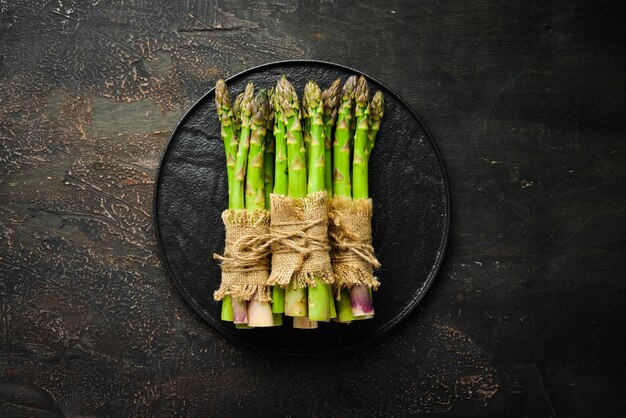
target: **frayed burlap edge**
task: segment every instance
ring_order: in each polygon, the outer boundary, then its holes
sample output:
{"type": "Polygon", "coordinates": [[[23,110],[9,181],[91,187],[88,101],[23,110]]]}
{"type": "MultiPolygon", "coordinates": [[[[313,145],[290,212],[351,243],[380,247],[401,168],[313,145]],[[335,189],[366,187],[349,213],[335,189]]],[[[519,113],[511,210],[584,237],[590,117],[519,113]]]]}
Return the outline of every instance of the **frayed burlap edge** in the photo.
{"type": "Polygon", "coordinates": [[[262,244],[270,238],[269,234],[270,216],[269,211],[263,210],[248,211],[244,210],[226,210],[221,214],[226,229],[225,248],[223,257],[214,253],[214,258],[220,261],[222,271],[220,288],[214,292],[214,299],[218,301],[228,296],[241,300],[249,300],[255,295],[258,300],[265,302],[271,301],[271,287],[267,285],[270,267],[269,262],[269,247],[262,244]]]}
{"type": "Polygon", "coordinates": [[[328,194],[324,191],[312,194],[302,198],[296,198],[275,194],[271,194],[271,217],[270,232],[272,236],[272,268],[269,279],[267,284],[285,287],[290,285],[296,288],[303,288],[320,282],[332,284],[334,279],[329,253],[330,247],[328,240],[328,194]]]}
{"type": "Polygon", "coordinates": [[[371,199],[352,199],[340,197],[335,197],[329,200],[329,239],[331,246],[331,259],[336,289],[347,289],[357,286],[363,285],[375,290],[381,285],[374,275],[374,268],[379,268],[380,264],[375,256],[371,236],[371,222],[373,207],[371,199]]]}

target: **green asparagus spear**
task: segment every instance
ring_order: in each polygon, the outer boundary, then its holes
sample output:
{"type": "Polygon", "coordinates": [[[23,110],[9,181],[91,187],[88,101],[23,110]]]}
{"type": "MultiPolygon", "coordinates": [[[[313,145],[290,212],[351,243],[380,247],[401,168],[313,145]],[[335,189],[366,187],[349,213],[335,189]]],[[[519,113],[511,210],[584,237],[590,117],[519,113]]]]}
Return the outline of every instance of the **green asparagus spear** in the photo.
{"type": "MultiPolygon", "coordinates": [[[[237,142],[234,120],[233,110],[231,106],[230,95],[224,80],[221,79],[216,82],[215,96],[217,112],[221,125],[221,136],[224,142],[227,169],[228,187],[228,207],[232,208],[232,197],[234,169],[234,156],[230,152],[230,146],[232,141],[237,142]]],[[[221,310],[221,319],[225,321],[233,321],[233,317],[232,304],[230,296],[226,296],[222,301],[221,310]]]]}
{"type": "Polygon", "coordinates": [[[310,166],[309,161],[310,154],[311,136],[310,132],[311,126],[311,119],[308,113],[308,108],[306,93],[306,88],[304,94],[303,94],[301,103],[300,112],[300,116],[302,123],[302,130],[303,142],[305,149],[305,163],[308,177],[308,170],[310,166]]]}
{"type": "Polygon", "coordinates": [[[269,102],[266,91],[261,90],[255,99],[254,108],[254,114],[251,120],[251,131],[248,154],[248,159],[246,175],[246,192],[245,201],[246,209],[250,210],[261,209],[265,209],[264,176],[264,168],[263,151],[267,129],[267,121],[269,117],[269,102]]]}
{"type": "Polygon", "coordinates": [[[274,176],[275,154],[274,122],[275,112],[272,104],[273,96],[273,89],[271,89],[269,93],[270,103],[270,114],[267,120],[266,129],[266,138],[263,151],[264,153],[264,179],[265,205],[266,209],[270,210],[270,194],[272,193],[274,186],[274,176]]]}
{"type": "MultiPolygon", "coordinates": [[[[325,164],[325,187],[330,199],[333,195],[333,171],[332,148],[332,140],[333,130],[337,117],[338,107],[340,99],[341,83],[340,78],[337,78],[330,87],[322,92],[322,99],[324,112],[323,119],[324,126],[325,164]]],[[[331,285],[327,285],[327,289],[329,294],[330,318],[336,318],[337,314],[333,294],[333,289],[331,285]]]]}
{"type": "Polygon", "coordinates": [[[369,108],[370,115],[369,122],[368,145],[366,151],[366,163],[369,163],[369,158],[373,149],[374,149],[376,137],[380,128],[382,118],[384,115],[384,97],[381,91],[378,91],[373,97],[371,102],[369,108]]]}
{"type": "Polygon", "coordinates": [[[235,170],[233,182],[233,209],[244,209],[245,205],[244,188],[250,142],[250,127],[252,112],[254,97],[254,86],[250,82],[246,87],[244,95],[241,102],[241,129],[236,160],[235,170]]]}
{"type": "Polygon", "coordinates": [[[332,162],[332,138],[333,128],[336,121],[339,101],[339,95],[341,87],[341,80],[338,78],[333,82],[329,88],[322,92],[322,99],[324,106],[324,129],[325,157],[325,185],[329,197],[332,197],[333,193],[332,162]]]}
{"type": "Polygon", "coordinates": [[[325,145],[323,139],[324,132],[323,119],[323,103],[321,100],[321,91],[318,85],[313,81],[309,81],[306,85],[304,93],[308,107],[305,113],[309,115],[310,129],[310,137],[308,171],[308,178],[307,193],[309,194],[325,190],[325,145]]]}
{"type": "Polygon", "coordinates": [[[294,197],[305,197],[307,188],[306,169],[304,157],[303,144],[302,129],[299,117],[300,113],[299,101],[295,89],[284,76],[280,79],[279,86],[282,105],[283,119],[287,129],[286,136],[288,163],[288,195],[294,197]]]}
{"type": "Polygon", "coordinates": [[[342,91],[342,98],[337,117],[337,123],[335,133],[335,139],[333,143],[333,191],[334,195],[345,197],[351,197],[350,160],[350,122],[352,119],[352,105],[355,85],[357,80],[356,76],[351,76],[344,85],[342,91]]]}
{"type": "Polygon", "coordinates": [[[364,76],[360,76],[355,91],[355,108],[356,130],[354,138],[353,161],[352,171],[353,179],[353,192],[352,194],[354,199],[368,199],[368,181],[366,161],[366,154],[368,146],[369,116],[368,104],[369,102],[369,90],[367,82],[364,76]]]}
{"type": "Polygon", "coordinates": [[[344,323],[350,323],[354,318],[352,310],[349,292],[347,289],[340,289],[340,298],[337,302],[337,321],[344,323]]]}
{"type": "Polygon", "coordinates": [[[334,299],[333,288],[331,285],[327,284],[325,286],[327,290],[327,295],[329,302],[329,309],[330,307],[329,318],[333,319],[337,317],[337,313],[334,299]]]}
{"type": "MultiPolygon", "coordinates": [[[[236,167],[236,159],[238,151],[239,140],[241,133],[241,119],[242,103],[245,95],[243,91],[237,96],[233,105],[234,123],[234,135],[230,143],[229,148],[229,153],[233,158],[236,167]]],[[[233,183],[234,181],[234,175],[235,169],[233,169],[233,183]]],[[[234,193],[234,187],[233,190],[234,193]]]]}
{"type": "MultiPolygon", "coordinates": [[[[281,102],[277,87],[272,98],[274,111],[274,125],[275,157],[274,193],[280,195],[287,195],[288,191],[287,149],[286,138],[286,130],[283,118],[283,114],[281,108],[281,102]]],[[[285,312],[285,289],[279,286],[273,286],[272,293],[272,309],[275,314],[281,314],[285,312]]]]}
{"type": "Polygon", "coordinates": [[[354,146],[354,140],[356,129],[355,104],[356,106],[355,100],[353,100],[352,103],[352,109],[350,114],[351,118],[350,119],[350,137],[349,135],[350,144],[349,148],[350,152],[350,160],[351,162],[353,158],[354,146]]]}
{"type": "MultiPolygon", "coordinates": [[[[369,157],[373,148],[376,135],[379,129],[384,109],[384,103],[382,93],[378,92],[370,104],[368,104],[368,89],[366,79],[361,75],[355,92],[356,100],[355,114],[357,122],[354,145],[353,170],[353,199],[365,199],[369,198],[368,185],[369,157]]],[[[349,290],[352,313],[356,319],[365,319],[373,317],[374,313],[371,290],[364,286],[355,286],[349,290]]]]}
{"type": "Polygon", "coordinates": [[[232,203],[232,187],[235,165],[235,156],[230,153],[230,144],[235,134],[234,127],[234,117],[231,105],[230,95],[225,82],[223,79],[219,79],[216,84],[215,93],[216,108],[221,125],[221,136],[224,143],[226,158],[228,184],[229,206],[230,207],[232,203]]]}
{"type": "MultiPolygon", "coordinates": [[[[240,99],[238,97],[235,104],[235,109],[240,116],[235,126],[239,127],[239,140],[235,151],[235,141],[231,142],[230,147],[232,154],[236,156],[235,169],[233,179],[233,186],[231,194],[232,198],[232,209],[245,209],[245,200],[244,189],[250,137],[250,121],[252,114],[254,95],[254,88],[252,83],[249,83],[240,99]]],[[[231,302],[233,309],[234,322],[239,323],[248,323],[246,301],[231,298],[231,302]]]]}
{"type": "Polygon", "coordinates": [[[226,296],[222,299],[221,304],[221,320],[231,322],[233,321],[233,316],[232,301],[230,296],[226,296]]]}
{"type": "MultiPolygon", "coordinates": [[[[310,130],[310,141],[308,157],[308,180],[307,193],[310,194],[325,190],[325,147],[323,137],[324,133],[323,118],[323,103],[321,99],[321,90],[315,81],[309,81],[306,85],[304,93],[305,100],[302,101],[308,105],[304,112],[308,115],[310,130]]],[[[328,321],[330,318],[330,310],[327,285],[316,278],[315,285],[308,287],[308,316],[310,320],[321,321],[328,321]]]]}
{"type": "MultiPolygon", "coordinates": [[[[265,208],[269,211],[271,204],[270,195],[273,191],[274,185],[275,147],[274,129],[275,121],[275,110],[273,105],[274,97],[274,87],[269,91],[270,107],[270,115],[267,121],[266,128],[267,132],[264,147],[264,178],[265,200],[265,208]]],[[[274,326],[278,326],[282,325],[282,312],[284,312],[284,290],[278,286],[272,287],[272,309],[274,326]],[[280,295],[276,295],[276,289],[279,289],[279,293],[282,293],[282,303],[280,295]],[[282,310],[278,307],[282,304],[282,310]]]]}
{"type": "Polygon", "coordinates": [[[286,131],[282,109],[282,102],[277,88],[273,97],[275,114],[274,131],[274,135],[276,147],[275,162],[275,174],[274,193],[281,195],[288,195],[288,177],[287,154],[286,131]]]}
{"type": "MultiPolygon", "coordinates": [[[[305,196],[307,184],[306,177],[305,154],[300,121],[300,112],[299,101],[295,90],[283,74],[277,85],[277,96],[279,102],[284,124],[286,128],[286,138],[288,169],[288,195],[297,198],[305,196]]],[[[287,287],[285,295],[285,315],[299,317],[307,316],[307,288],[296,289],[293,285],[287,287]]]]}
{"type": "MultiPolygon", "coordinates": [[[[241,129],[241,105],[243,101],[245,94],[243,91],[242,93],[238,94],[232,107],[234,116],[234,126],[237,140],[236,143],[238,146],[238,140],[241,129]]],[[[237,149],[235,148],[234,156],[236,156],[237,149]]],[[[231,151],[232,149],[232,143],[231,145],[231,151]]]]}
{"type": "MultiPolygon", "coordinates": [[[[267,91],[261,90],[257,95],[254,100],[251,122],[250,123],[250,134],[247,169],[246,176],[246,192],[245,201],[246,209],[250,211],[265,209],[264,176],[264,171],[263,150],[267,133],[267,126],[270,113],[269,101],[267,91]]],[[[258,301],[256,293],[248,303],[248,325],[256,327],[268,327],[274,325],[274,321],[270,303],[258,301]]]]}
{"type": "MultiPolygon", "coordinates": [[[[354,92],[357,82],[357,76],[350,76],[343,87],[341,95],[341,101],[339,105],[333,145],[333,195],[341,197],[352,198],[350,171],[351,152],[350,148],[351,144],[350,137],[350,125],[352,118],[354,92]]],[[[341,322],[349,322],[352,318],[352,313],[347,292],[342,292],[340,293],[340,299],[337,303],[337,319],[341,322]],[[346,293],[346,297],[342,294],[346,293]]]]}

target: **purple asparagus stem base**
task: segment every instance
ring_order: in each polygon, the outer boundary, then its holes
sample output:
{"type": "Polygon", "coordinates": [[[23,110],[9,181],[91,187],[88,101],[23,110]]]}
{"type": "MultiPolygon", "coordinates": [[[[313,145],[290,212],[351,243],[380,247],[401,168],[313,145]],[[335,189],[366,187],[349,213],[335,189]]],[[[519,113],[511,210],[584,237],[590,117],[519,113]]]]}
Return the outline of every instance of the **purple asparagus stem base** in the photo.
{"type": "Polygon", "coordinates": [[[350,299],[352,310],[353,317],[374,316],[374,308],[373,303],[370,292],[368,287],[362,285],[360,286],[356,286],[350,289],[350,299]]]}
{"type": "Polygon", "coordinates": [[[248,324],[248,318],[247,305],[246,301],[241,300],[233,298],[231,298],[232,302],[233,318],[233,324],[248,324]]]}

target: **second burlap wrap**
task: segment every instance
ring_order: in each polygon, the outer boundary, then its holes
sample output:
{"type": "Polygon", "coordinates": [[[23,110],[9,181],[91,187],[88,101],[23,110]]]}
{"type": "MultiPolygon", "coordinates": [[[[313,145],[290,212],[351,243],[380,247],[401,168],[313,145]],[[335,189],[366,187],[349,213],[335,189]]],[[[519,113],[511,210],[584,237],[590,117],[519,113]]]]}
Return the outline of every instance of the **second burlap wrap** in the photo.
{"type": "Polygon", "coordinates": [[[222,279],[220,287],[214,294],[214,300],[221,300],[228,295],[239,300],[250,300],[255,293],[258,300],[263,302],[271,300],[271,288],[267,285],[270,269],[269,247],[267,243],[269,239],[270,213],[266,210],[225,210],[222,214],[226,232],[224,255],[214,254],[214,258],[220,261],[222,273],[222,279]]]}
{"type": "Polygon", "coordinates": [[[271,218],[270,231],[272,238],[272,254],[271,271],[268,284],[284,287],[291,285],[297,288],[303,288],[315,284],[317,280],[326,283],[333,283],[333,273],[329,253],[330,246],[328,240],[328,199],[326,191],[315,193],[302,198],[296,198],[275,194],[271,194],[271,218]]]}
{"type": "Polygon", "coordinates": [[[348,289],[356,286],[363,285],[376,290],[381,284],[374,275],[373,270],[381,267],[375,256],[372,244],[372,232],[371,223],[373,211],[371,199],[354,199],[339,197],[333,197],[329,203],[329,238],[331,246],[331,257],[336,289],[348,289]]]}

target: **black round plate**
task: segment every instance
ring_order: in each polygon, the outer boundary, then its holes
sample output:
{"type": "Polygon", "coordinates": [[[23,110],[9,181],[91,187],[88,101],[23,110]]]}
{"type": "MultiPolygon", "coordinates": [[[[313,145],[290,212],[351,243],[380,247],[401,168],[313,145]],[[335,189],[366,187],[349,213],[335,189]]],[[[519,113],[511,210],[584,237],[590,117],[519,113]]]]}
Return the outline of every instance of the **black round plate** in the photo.
{"type": "MultiPolygon", "coordinates": [[[[376,253],[383,267],[377,275],[383,285],[374,294],[375,318],[344,325],[333,323],[320,323],[317,330],[293,330],[290,319],[286,318],[282,327],[242,330],[220,320],[220,305],[211,298],[220,281],[220,270],[212,255],[223,251],[224,231],[220,215],[227,206],[227,184],[223,143],[220,138],[220,129],[214,102],[214,90],[210,91],[187,112],[173,132],[157,173],[154,214],[156,234],[164,258],[164,262],[183,297],[199,315],[224,336],[253,348],[286,353],[323,353],[345,349],[367,341],[390,329],[411,311],[423,297],[434,278],[442,260],[449,229],[449,192],[442,159],[432,138],[417,116],[401,98],[375,79],[367,76],[372,94],[379,89],[385,94],[385,115],[370,162],[370,192],[374,202],[373,242],[376,253]]],[[[359,72],[340,65],[316,61],[288,61],[268,64],[245,71],[227,80],[233,98],[251,81],[258,88],[268,88],[274,85],[281,74],[285,74],[300,93],[308,80],[316,80],[323,89],[338,77],[345,78],[359,72]]]]}

